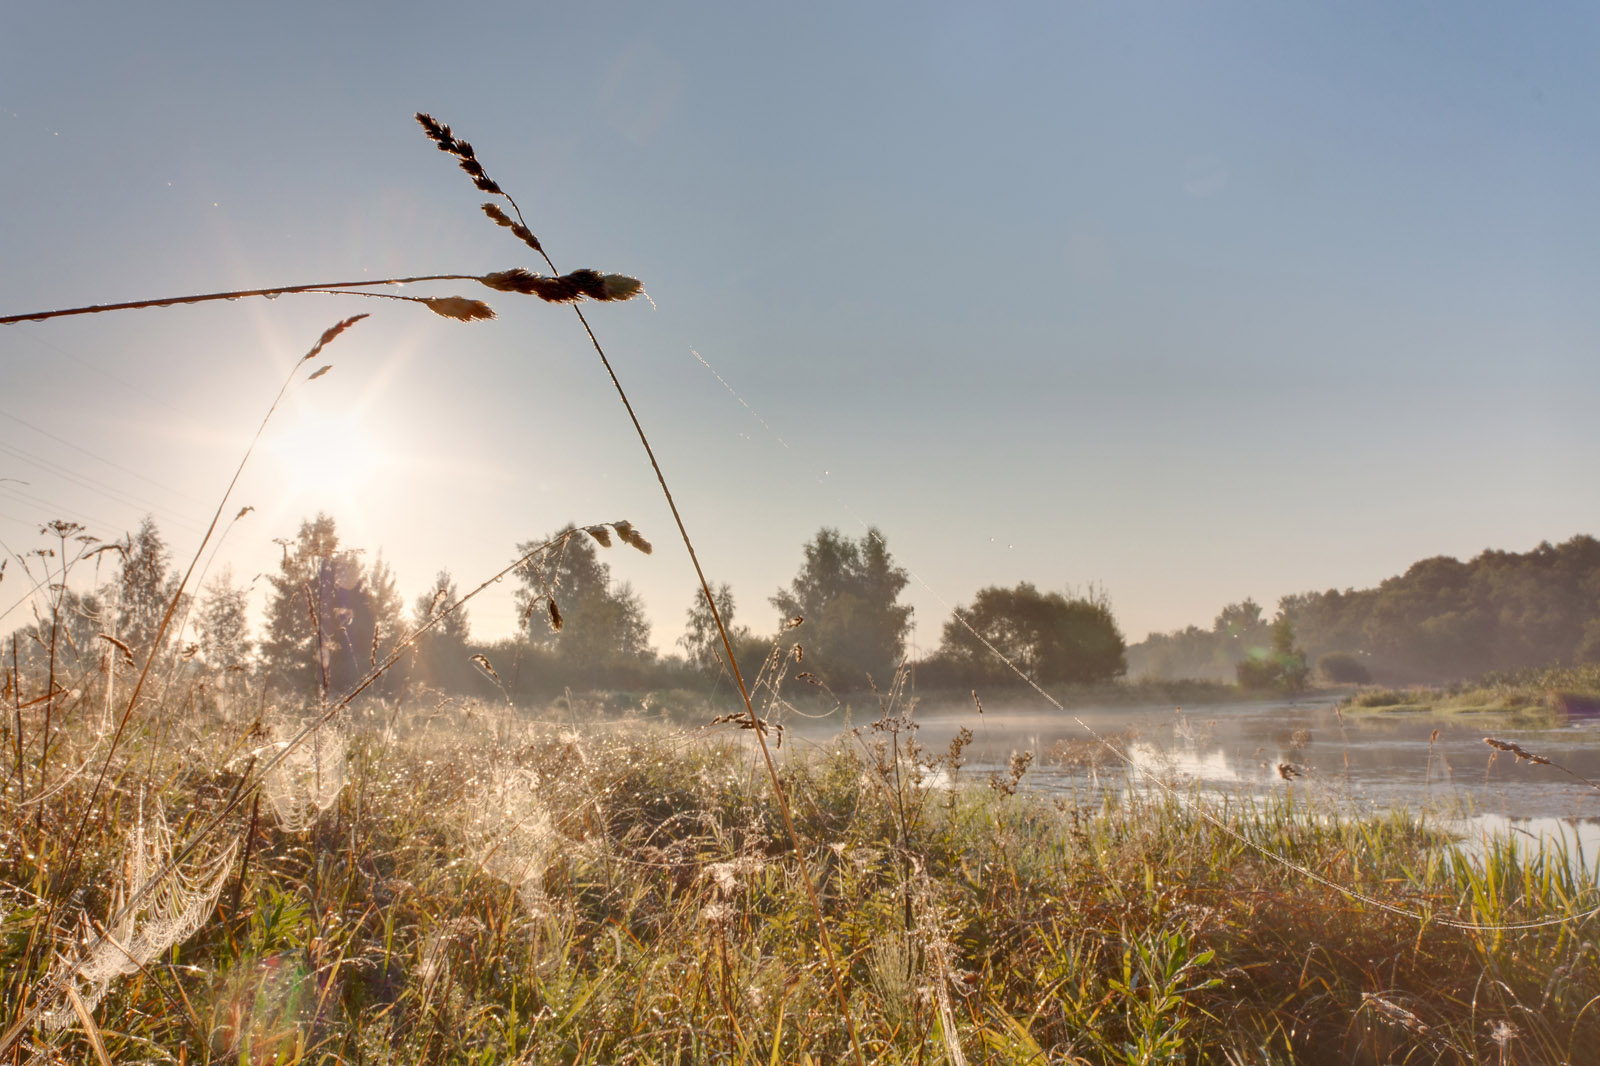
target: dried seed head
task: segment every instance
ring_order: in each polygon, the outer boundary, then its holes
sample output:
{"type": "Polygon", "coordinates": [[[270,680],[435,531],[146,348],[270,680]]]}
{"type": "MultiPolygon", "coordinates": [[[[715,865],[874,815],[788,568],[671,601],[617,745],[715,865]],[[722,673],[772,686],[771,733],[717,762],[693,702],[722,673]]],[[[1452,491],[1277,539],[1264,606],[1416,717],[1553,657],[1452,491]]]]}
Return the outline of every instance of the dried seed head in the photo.
{"type": "Polygon", "coordinates": [[[238,521],[256,509],[252,505],[247,505],[242,507],[233,520],[238,521]]]}
{"type": "Polygon", "coordinates": [[[1551,765],[1551,761],[1547,758],[1529,751],[1514,742],[1505,741],[1490,737],[1485,737],[1484,742],[1492,748],[1513,754],[1519,762],[1525,760],[1536,765],[1551,765]]]}
{"type": "Polygon", "coordinates": [[[331,363],[321,367],[308,376],[307,380],[311,381],[319,379],[329,372],[332,368],[331,363]]]}
{"type": "Polygon", "coordinates": [[[550,626],[554,632],[561,632],[563,625],[563,618],[553,597],[548,599],[548,615],[550,626]]]}
{"type": "Polygon", "coordinates": [[[362,313],[343,320],[325,330],[314,345],[300,361],[308,362],[317,356],[326,345],[355,323],[367,317],[368,313],[362,313]]]}
{"type": "Polygon", "coordinates": [[[538,275],[521,268],[481,275],[477,280],[494,290],[535,295],[547,302],[570,303],[586,298],[602,301],[629,300],[643,290],[638,280],[619,275],[604,275],[592,270],[584,269],[556,277],[538,275]]]}
{"type": "Polygon", "coordinates": [[[535,251],[542,254],[543,250],[541,245],[536,236],[523,225],[507,216],[497,205],[491,202],[487,202],[482,205],[482,209],[488,217],[498,225],[511,230],[513,234],[535,251]]]}
{"type": "Polygon", "coordinates": [[[461,321],[472,321],[492,319],[496,317],[492,308],[484,302],[461,297],[442,297],[438,298],[425,298],[421,301],[435,313],[445,317],[461,321]]]}
{"type": "Polygon", "coordinates": [[[538,276],[522,268],[514,268],[509,270],[494,272],[481,276],[477,280],[482,284],[498,291],[533,294],[535,281],[538,276]]]}
{"type": "Polygon", "coordinates": [[[631,546],[645,554],[649,554],[653,551],[653,547],[627,520],[621,520],[610,523],[619,538],[631,546]]]}
{"type": "Polygon", "coordinates": [[[601,274],[592,270],[583,269],[567,274],[560,279],[573,287],[582,295],[598,301],[623,301],[631,299],[640,294],[644,288],[638,279],[618,274],[601,274]]]}
{"type": "Polygon", "coordinates": [[[590,535],[603,547],[608,548],[612,546],[610,531],[603,525],[597,525],[584,527],[585,531],[590,535]]]}
{"type": "Polygon", "coordinates": [[[498,684],[500,680],[489,659],[484,655],[480,653],[471,656],[470,659],[477,667],[498,684]]]}
{"type": "Polygon", "coordinates": [[[426,113],[418,112],[415,117],[425,130],[428,137],[436,143],[440,150],[454,154],[456,150],[456,143],[450,129],[447,125],[438,122],[426,113]]]}
{"type": "Polygon", "coordinates": [[[574,294],[564,299],[575,300],[583,296],[598,299],[603,298],[604,288],[603,279],[598,272],[588,269],[581,269],[569,273],[554,280],[560,283],[574,294]]]}
{"type": "Polygon", "coordinates": [[[607,274],[602,276],[602,288],[604,295],[595,298],[611,301],[623,301],[631,299],[640,294],[643,290],[642,283],[637,279],[628,276],[616,274],[607,274]]]}
{"type": "Polygon", "coordinates": [[[470,144],[455,137],[448,126],[438,122],[425,113],[418,112],[415,116],[431,140],[443,151],[456,157],[461,167],[473,180],[476,187],[492,194],[505,195],[499,186],[488,177],[481,164],[477,161],[474,150],[470,144]]]}
{"type": "Polygon", "coordinates": [[[122,653],[122,662],[126,665],[134,665],[135,661],[130,647],[118,638],[106,633],[99,633],[97,638],[107,641],[122,653]]]}

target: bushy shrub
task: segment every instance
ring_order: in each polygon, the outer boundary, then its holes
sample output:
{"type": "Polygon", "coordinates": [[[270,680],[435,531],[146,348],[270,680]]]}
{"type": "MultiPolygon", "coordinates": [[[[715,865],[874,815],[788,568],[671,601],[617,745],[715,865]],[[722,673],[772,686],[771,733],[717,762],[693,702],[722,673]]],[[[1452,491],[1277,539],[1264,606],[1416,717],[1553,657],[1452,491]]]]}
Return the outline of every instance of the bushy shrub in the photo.
{"type": "Polygon", "coordinates": [[[1310,671],[1302,654],[1268,654],[1242,661],[1236,665],[1236,679],[1240,687],[1248,691],[1297,693],[1305,689],[1310,671]]]}
{"type": "Polygon", "coordinates": [[[1316,669],[1317,675],[1324,681],[1335,684],[1366,684],[1371,682],[1371,673],[1354,653],[1344,652],[1332,652],[1318,658],[1316,669]]]}

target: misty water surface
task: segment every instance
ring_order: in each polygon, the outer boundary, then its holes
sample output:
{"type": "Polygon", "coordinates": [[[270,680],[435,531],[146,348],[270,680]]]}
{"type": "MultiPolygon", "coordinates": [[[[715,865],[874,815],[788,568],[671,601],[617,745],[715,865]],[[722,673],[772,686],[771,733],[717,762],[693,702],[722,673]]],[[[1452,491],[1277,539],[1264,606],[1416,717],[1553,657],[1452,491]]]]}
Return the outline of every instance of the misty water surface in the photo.
{"type": "MultiPolygon", "coordinates": [[[[1488,830],[1504,830],[1525,841],[1556,835],[1582,846],[1582,861],[1592,867],[1600,856],[1600,791],[1552,766],[1530,765],[1484,744],[1486,735],[1514,742],[1590,780],[1600,780],[1600,722],[1575,722],[1546,728],[1512,727],[1504,716],[1336,712],[1330,699],[1306,699],[1274,703],[1096,708],[1062,712],[986,703],[981,716],[971,704],[918,707],[916,740],[932,753],[942,752],[962,725],[974,731],[962,776],[971,782],[1004,770],[1014,752],[1032,751],[1035,760],[1020,784],[1026,789],[1086,795],[1103,788],[1147,787],[1149,781],[1094,740],[1089,729],[1117,745],[1137,766],[1174,784],[1204,794],[1259,795],[1290,790],[1355,815],[1403,807],[1448,823],[1469,838],[1488,830]]],[[[843,717],[790,723],[801,743],[821,743],[838,734],[843,717]]],[[[868,738],[867,718],[858,711],[852,725],[868,738]]]]}

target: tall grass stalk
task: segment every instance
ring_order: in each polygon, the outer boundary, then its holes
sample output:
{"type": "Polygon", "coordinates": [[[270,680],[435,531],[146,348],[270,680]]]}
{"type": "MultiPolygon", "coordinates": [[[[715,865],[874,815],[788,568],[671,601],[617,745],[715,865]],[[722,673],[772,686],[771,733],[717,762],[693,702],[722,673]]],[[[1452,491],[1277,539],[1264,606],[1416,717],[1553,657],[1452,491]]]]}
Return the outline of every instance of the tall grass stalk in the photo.
{"type": "MultiPolygon", "coordinates": [[[[582,309],[574,304],[573,310],[607,374],[645,452],[690,559],[744,707],[749,729],[754,732],[817,923],[818,934],[858,1066],[866,1066],[840,969],[816,891],[805,862],[805,852],[795,826],[787,792],[780,777],[735,654],[734,647],[712,589],[655,452],[624,387],[582,309]]],[[[449,128],[421,111],[415,117],[440,150],[455,157],[480,190],[503,197],[517,216],[514,225],[492,204],[484,204],[485,214],[539,254],[553,273],[560,273],[537,237],[533,233],[516,201],[488,176],[469,143],[457,139],[449,128]]]]}

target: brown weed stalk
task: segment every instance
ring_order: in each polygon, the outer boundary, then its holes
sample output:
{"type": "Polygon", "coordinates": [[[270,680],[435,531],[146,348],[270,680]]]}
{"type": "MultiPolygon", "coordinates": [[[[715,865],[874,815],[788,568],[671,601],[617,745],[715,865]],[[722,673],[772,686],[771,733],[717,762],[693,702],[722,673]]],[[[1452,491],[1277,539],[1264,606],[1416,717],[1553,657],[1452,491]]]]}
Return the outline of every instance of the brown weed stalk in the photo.
{"type": "Polygon", "coordinates": [[[517,268],[480,275],[464,274],[445,274],[280,286],[149,299],[20,314],[0,317],[0,326],[80,315],[257,297],[272,298],[287,294],[341,294],[398,299],[421,304],[443,317],[467,321],[495,318],[494,310],[483,302],[460,297],[416,297],[358,291],[364,288],[438,281],[474,281],[496,291],[533,295],[552,303],[575,303],[584,299],[606,302],[630,300],[644,290],[639,280],[627,276],[581,269],[565,275],[545,276],[517,268]]]}

